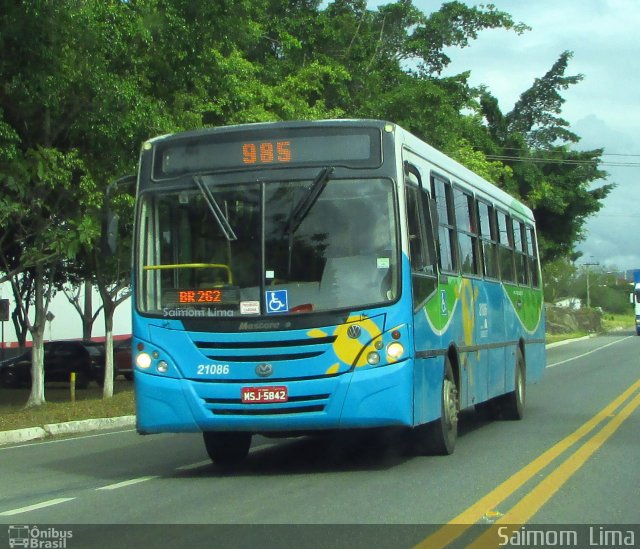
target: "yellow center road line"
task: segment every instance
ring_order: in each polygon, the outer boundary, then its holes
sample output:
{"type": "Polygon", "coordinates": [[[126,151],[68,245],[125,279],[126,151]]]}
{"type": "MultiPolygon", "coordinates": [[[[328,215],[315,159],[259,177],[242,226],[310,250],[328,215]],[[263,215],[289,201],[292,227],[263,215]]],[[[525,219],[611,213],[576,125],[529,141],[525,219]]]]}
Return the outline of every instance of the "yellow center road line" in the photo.
{"type": "Polygon", "coordinates": [[[567,437],[557,443],[486,495],[434,533],[415,546],[416,548],[427,549],[443,548],[454,541],[489,512],[493,510],[502,502],[568,449],[582,439],[603,422],[611,417],[620,406],[634,393],[640,388],[640,380],[638,380],[592,418],[567,437]]]}
{"type": "Polygon", "coordinates": [[[479,548],[496,544],[498,529],[499,525],[509,524],[508,528],[503,528],[504,535],[510,535],[531,518],[569,479],[617,430],[622,424],[640,405],[640,393],[628,404],[608,423],[597,433],[587,441],[518,502],[514,507],[495,522],[493,526],[469,546],[479,548]]]}

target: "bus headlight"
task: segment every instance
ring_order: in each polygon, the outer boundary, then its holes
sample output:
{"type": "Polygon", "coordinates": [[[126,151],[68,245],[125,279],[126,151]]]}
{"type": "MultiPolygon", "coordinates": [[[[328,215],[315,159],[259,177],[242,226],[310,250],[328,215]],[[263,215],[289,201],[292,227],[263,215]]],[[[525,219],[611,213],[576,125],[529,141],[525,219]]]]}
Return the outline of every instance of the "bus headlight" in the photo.
{"type": "Polygon", "coordinates": [[[159,373],[166,373],[168,370],[168,364],[166,361],[162,360],[160,360],[157,365],[156,368],[159,373]]]}
{"type": "Polygon", "coordinates": [[[139,368],[147,370],[151,365],[152,360],[150,355],[146,353],[141,353],[137,355],[136,360],[136,364],[139,368]]]}
{"type": "Polygon", "coordinates": [[[402,344],[396,341],[395,341],[388,344],[386,349],[387,355],[390,360],[397,361],[401,357],[404,352],[404,348],[402,344]]]}

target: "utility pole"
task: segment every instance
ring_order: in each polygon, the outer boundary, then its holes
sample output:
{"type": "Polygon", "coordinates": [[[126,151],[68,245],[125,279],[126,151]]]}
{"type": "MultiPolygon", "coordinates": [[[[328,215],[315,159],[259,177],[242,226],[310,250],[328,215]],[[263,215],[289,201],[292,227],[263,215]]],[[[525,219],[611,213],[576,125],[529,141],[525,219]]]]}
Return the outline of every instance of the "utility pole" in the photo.
{"type": "Polygon", "coordinates": [[[590,269],[591,266],[597,266],[601,265],[597,262],[589,262],[591,263],[586,263],[582,264],[586,267],[586,285],[587,307],[589,310],[591,306],[590,297],[590,281],[589,277],[590,269]]]}

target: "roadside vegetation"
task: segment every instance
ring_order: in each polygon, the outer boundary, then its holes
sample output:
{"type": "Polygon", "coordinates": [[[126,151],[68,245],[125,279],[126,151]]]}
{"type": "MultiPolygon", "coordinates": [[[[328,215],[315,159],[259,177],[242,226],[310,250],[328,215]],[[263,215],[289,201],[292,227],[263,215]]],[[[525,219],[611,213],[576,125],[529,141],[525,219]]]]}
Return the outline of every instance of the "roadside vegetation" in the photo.
{"type": "MultiPolygon", "coordinates": [[[[43,406],[24,408],[29,392],[26,388],[21,390],[0,388],[0,431],[18,429],[48,424],[93,418],[116,417],[135,414],[133,382],[119,379],[114,384],[114,397],[106,400],[102,396],[102,389],[92,384],[88,389],[76,392],[76,400],[72,403],[69,384],[53,383],[47,385],[47,402],[43,406]]],[[[622,314],[604,313],[602,321],[604,332],[612,332],[622,330],[632,330],[634,326],[634,317],[632,313],[622,314]]],[[[574,332],[576,333],[547,335],[547,343],[587,336],[587,332],[574,332]]]]}
{"type": "MultiPolygon", "coordinates": [[[[11,283],[11,320],[21,346],[29,336],[35,348],[42,349],[52,295],[62,290],[76,306],[88,340],[98,310],[79,305],[80,287],[99,287],[107,337],[107,369],[112,366],[111,340],[113,311],[129,294],[133,198],[124,190],[112,196],[114,209],[120,215],[119,254],[108,258],[101,251],[102,206],[107,184],[135,171],[141,143],[156,135],[201,127],[263,121],[329,118],[380,118],[396,122],[529,205],[536,216],[546,302],[573,295],[605,311],[605,329],[633,328],[624,281],[612,273],[582,266],[574,247],[583,238],[585,221],[599,210],[612,187],[601,167],[603,149],[575,150],[579,138],[561,116],[564,90],[579,84],[584,75],[570,73],[571,51],[560,52],[551,66],[524,90],[510,112],[503,112],[487,85],[472,86],[470,72],[443,76],[453,50],[469,47],[483,30],[525,33],[529,28],[490,4],[471,7],[458,2],[443,2],[437,11],[423,13],[409,0],[394,1],[371,10],[363,0],[343,1],[244,0],[198,4],[149,0],[142,2],[60,1],[7,3],[0,18],[2,90],[0,103],[0,282],[11,283]]],[[[31,391],[0,389],[0,431],[86,418],[134,414],[133,384],[122,380],[78,392],[72,404],[67,384],[46,384],[39,374],[31,391]]],[[[33,353],[37,373],[42,373],[42,353],[33,353]]],[[[564,334],[548,340],[584,335],[564,334]]]]}
{"type": "Polygon", "coordinates": [[[526,34],[528,27],[491,4],[471,6],[452,0],[423,13],[411,0],[398,0],[370,9],[364,0],[241,0],[222,2],[32,0],[28,2],[5,2],[0,17],[0,72],[3,78],[0,107],[0,283],[10,282],[12,320],[18,342],[23,346],[28,336],[33,343],[34,381],[28,400],[29,407],[48,406],[42,370],[42,350],[52,294],[63,290],[77,306],[88,339],[97,311],[78,305],[79,287],[98,287],[105,320],[107,375],[102,396],[111,398],[112,324],[114,308],[128,296],[133,200],[124,187],[110,198],[119,219],[120,252],[112,258],[101,252],[102,204],[108,184],[135,171],[141,143],[154,136],[177,131],[250,122],[330,118],[374,118],[394,121],[530,206],[536,216],[541,265],[565,258],[576,261],[575,246],[583,238],[586,220],[599,211],[613,186],[601,168],[603,149],[577,150],[579,139],[562,117],[563,93],[584,78],[570,70],[572,52],[565,51],[521,93],[511,111],[503,111],[487,85],[473,85],[470,72],[444,76],[455,50],[469,47],[486,30],[526,34]]]}
{"type": "Polygon", "coordinates": [[[29,389],[10,389],[0,388],[0,431],[4,431],[85,419],[126,416],[135,414],[133,382],[124,380],[117,380],[114,384],[114,393],[112,398],[104,399],[101,388],[94,384],[85,390],[77,390],[75,396],[75,402],[72,402],[69,384],[63,383],[53,383],[47,384],[47,402],[41,406],[25,408],[29,393],[29,389]]]}
{"type": "Polygon", "coordinates": [[[606,332],[611,332],[621,330],[635,330],[635,318],[633,312],[622,314],[605,313],[602,320],[603,326],[603,330],[606,332]]]}

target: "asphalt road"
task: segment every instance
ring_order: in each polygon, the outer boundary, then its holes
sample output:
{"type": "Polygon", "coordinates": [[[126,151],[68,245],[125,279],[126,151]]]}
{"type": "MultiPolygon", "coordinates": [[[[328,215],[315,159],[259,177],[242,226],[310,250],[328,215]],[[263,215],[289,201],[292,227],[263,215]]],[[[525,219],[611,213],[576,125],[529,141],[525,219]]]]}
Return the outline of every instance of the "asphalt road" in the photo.
{"type": "Polygon", "coordinates": [[[539,384],[528,386],[524,421],[489,421],[472,410],[462,412],[459,442],[452,457],[408,457],[403,454],[400,433],[384,431],[356,436],[273,440],[256,437],[248,460],[234,472],[223,471],[209,462],[199,435],[168,435],[140,436],[131,430],[82,435],[0,448],[0,525],[0,549],[11,539],[36,539],[53,547],[328,547],[497,547],[510,540],[513,546],[640,547],[640,441],[640,338],[628,331],[574,342],[549,349],[545,376],[539,384]]]}

